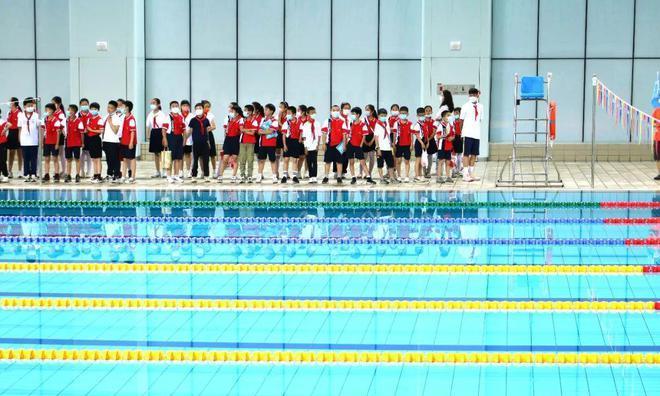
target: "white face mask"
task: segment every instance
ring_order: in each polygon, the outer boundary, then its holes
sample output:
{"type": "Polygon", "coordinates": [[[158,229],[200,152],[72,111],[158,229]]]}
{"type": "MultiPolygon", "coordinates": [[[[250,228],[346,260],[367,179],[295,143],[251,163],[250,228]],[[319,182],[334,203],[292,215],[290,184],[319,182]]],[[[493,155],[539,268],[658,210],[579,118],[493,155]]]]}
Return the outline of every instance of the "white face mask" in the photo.
{"type": "Polygon", "coordinates": [[[83,112],[89,111],[89,106],[85,105],[81,105],[83,106],[80,106],[80,110],[83,112]]]}
{"type": "Polygon", "coordinates": [[[316,118],[316,114],[314,113],[313,113],[308,116],[312,119],[315,119],[316,118]]]}
{"type": "Polygon", "coordinates": [[[343,109],[342,112],[343,115],[345,116],[349,115],[350,111],[349,109],[343,109]]]}
{"type": "Polygon", "coordinates": [[[195,109],[195,112],[196,116],[200,116],[203,115],[203,110],[201,109],[195,109]]]}
{"type": "Polygon", "coordinates": [[[153,111],[157,109],[157,105],[153,104],[150,104],[150,110],[152,110],[153,111]]]}
{"type": "Polygon", "coordinates": [[[331,114],[332,118],[339,118],[340,116],[340,115],[339,111],[332,111],[331,114]]]}
{"type": "Polygon", "coordinates": [[[394,116],[399,116],[399,111],[397,111],[393,110],[392,112],[391,110],[391,115],[394,116]]]}
{"type": "Polygon", "coordinates": [[[245,111],[245,116],[248,117],[252,116],[252,113],[248,111],[245,111]]]}
{"type": "Polygon", "coordinates": [[[400,115],[399,117],[404,120],[408,118],[407,117],[408,115],[404,113],[405,114],[400,114],[400,115]]]}
{"type": "Polygon", "coordinates": [[[351,114],[350,113],[349,118],[351,121],[355,121],[357,120],[357,116],[355,114],[351,114]]]}
{"type": "Polygon", "coordinates": [[[289,121],[293,119],[293,115],[289,114],[286,115],[286,120],[290,120],[289,121]]]}
{"type": "Polygon", "coordinates": [[[477,103],[478,99],[479,98],[472,96],[474,97],[469,97],[469,101],[472,103],[477,103]]]}
{"type": "Polygon", "coordinates": [[[95,116],[98,115],[98,110],[94,109],[93,109],[89,111],[91,112],[90,113],[95,116]]]}
{"type": "Polygon", "coordinates": [[[385,122],[387,121],[387,117],[385,116],[380,116],[379,119],[381,122],[385,122]]]}
{"type": "Polygon", "coordinates": [[[26,107],[25,110],[27,113],[31,113],[34,112],[34,107],[26,107]]]}
{"type": "Polygon", "coordinates": [[[171,112],[174,114],[179,114],[180,112],[180,108],[176,107],[172,107],[174,108],[171,108],[171,112]]]}

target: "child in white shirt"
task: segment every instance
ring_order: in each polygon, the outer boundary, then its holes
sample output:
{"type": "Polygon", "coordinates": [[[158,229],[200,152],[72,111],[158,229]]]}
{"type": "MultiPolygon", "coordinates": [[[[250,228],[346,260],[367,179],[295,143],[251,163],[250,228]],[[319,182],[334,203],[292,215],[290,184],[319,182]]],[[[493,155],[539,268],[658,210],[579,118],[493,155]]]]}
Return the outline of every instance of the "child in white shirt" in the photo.
{"type": "Polygon", "coordinates": [[[322,135],[321,125],[316,120],[316,112],[315,107],[311,106],[307,108],[308,115],[301,123],[301,136],[303,141],[306,157],[306,164],[309,174],[309,183],[313,184],[317,183],[317,175],[318,171],[317,166],[317,159],[319,142],[322,135]]]}

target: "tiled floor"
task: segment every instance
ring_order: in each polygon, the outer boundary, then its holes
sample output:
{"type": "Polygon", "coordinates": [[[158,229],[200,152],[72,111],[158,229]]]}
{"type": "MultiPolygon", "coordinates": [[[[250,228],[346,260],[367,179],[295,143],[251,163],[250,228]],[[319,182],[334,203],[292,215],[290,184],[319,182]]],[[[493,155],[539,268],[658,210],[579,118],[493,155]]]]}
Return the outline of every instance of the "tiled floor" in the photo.
{"type": "MultiPolygon", "coordinates": [[[[138,181],[134,184],[107,184],[95,185],[85,181],[79,184],[49,183],[39,187],[58,189],[63,188],[107,188],[154,189],[158,188],[187,189],[209,188],[230,190],[238,187],[258,189],[304,189],[337,188],[333,181],[328,185],[310,185],[304,180],[298,185],[289,184],[285,186],[281,184],[272,185],[269,168],[265,173],[265,181],[261,184],[231,184],[228,179],[230,171],[225,171],[225,181],[221,184],[214,180],[209,183],[192,183],[187,179],[184,184],[168,184],[166,180],[148,178],[154,171],[154,164],[149,161],[141,161],[138,165],[138,181]]],[[[647,160],[647,162],[597,162],[595,169],[595,181],[594,190],[660,190],[660,182],[652,179],[657,174],[655,163],[647,160]]],[[[477,167],[477,173],[481,180],[467,183],[457,178],[453,183],[435,184],[435,177],[431,183],[414,183],[367,186],[361,180],[355,187],[345,182],[342,188],[346,189],[357,188],[367,188],[394,190],[400,189],[419,190],[426,190],[430,187],[447,190],[456,189],[466,190],[511,189],[511,187],[498,187],[497,183],[502,167],[509,165],[501,161],[481,161],[477,167]]],[[[556,162],[555,164],[564,186],[560,189],[569,191],[582,190],[591,190],[591,167],[589,162],[556,162]]],[[[35,184],[15,180],[0,187],[35,188],[35,184]]],[[[323,176],[323,164],[319,164],[319,173],[323,176]]]]}

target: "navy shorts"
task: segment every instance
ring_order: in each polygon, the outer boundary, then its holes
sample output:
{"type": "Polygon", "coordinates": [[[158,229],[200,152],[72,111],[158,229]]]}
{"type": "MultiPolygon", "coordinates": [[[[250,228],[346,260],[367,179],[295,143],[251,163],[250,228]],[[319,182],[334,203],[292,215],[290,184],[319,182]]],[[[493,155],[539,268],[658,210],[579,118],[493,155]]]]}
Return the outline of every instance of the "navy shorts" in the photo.
{"type": "Polygon", "coordinates": [[[298,158],[304,155],[304,147],[302,143],[298,139],[292,138],[286,138],[287,151],[284,152],[284,157],[294,158],[298,158]]]}
{"type": "Polygon", "coordinates": [[[183,136],[181,135],[167,134],[168,143],[168,147],[171,152],[171,160],[183,160],[183,136]]]}
{"type": "Polygon", "coordinates": [[[276,147],[268,147],[260,146],[259,149],[258,154],[257,156],[258,160],[265,160],[267,159],[271,162],[275,162],[276,158],[276,147]]]}
{"type": "Polygon", "coordinates": [[[340,153],[336,146],[331,147],[327,145],[326,150],[326,152],[324,156],[324,162],[327,163],[339,163],[343,164],[344,159],[346,155],[346,152],[342,153],[340,153]]]}
{"type": "Polygon", "coordinates": [[[480,141],[481,140],[468,137],[464,137],[464,144],[463,151],[464,155],[468,156],[472,155],[475,156],[479,156],[479,151],[480,141]]]}
{"type": "Polygon", "coordinates": [[[346,154],[349,160],[351,159],[355,159],[362,160],[366,157],[364,157],[364,152],[361,146],[353,146],[355,145],[349,143],[347,147],[346,154]]]}
{"type": "Polygon", "coordinates": [[[54,144],[44,144],[43,149],[43,156],[46,157],[51,157],[49,156],[57,157],[59,154],[59,149],[56,149],[54,144]]]}
{"type": "Polygon", "coordinates": [[[386,150],[386,151],[381,150],[381,155],[377,164],[378,168],[382,168],[385,164],[389,170],[390,169],[394,168],[394,156],[393,156],[391,151],[390,150],[386,150]]]}
{"type": "Polygon", "coordinates": [[[191,154],[192,152],[192,145],[185,145],[183,149],[184,154],[191,154]]]}
{"type": "Polygon", "coordinates": [[[81,148],[79,147],[66,147],[65,150],[65,158],[68,159],[76,159],[76,160],[80,159],[81,148]]]}
{"type": "Polygon", "coordinates": [[[90,158],[94,159],[98,159],[102,157],[102,141],[100,135],[95,135],[93,136],[87,136],[85,144],[85,149],[89,152],[90,158]]]}
{"type": "Polygon", "coordinates": [[[422,155],[424,151],[421,143],[419,140],[416,140],[414,144],[414,150],[416,159],[417,158],[421,158],[422,155]]]}
{"type": "Polygon", "coordinates": [[[653,151],[654,161],[660,161],[660,141],[654,141],[653,145],[654,149],[653,151]]]}
{"type": "Polygon", "coordinates": [[[125,145],[121,145],[120,150],[121,155],[123,159],[126,159],[131,160],[136,158],[136,149],[135,145],[132,149],[129,149],[129,146],[125,145]]]}
{"type": "Polygon", "coordinates": [[[437,153],[437,159],[440,160],[451,160],[451,151],[447,150],[439,150],[437,153]]]}
{"type": "Polygon", "coordinates": [[[223,154],[232,156],[233,155],[238,155],[239,153],[240,148],[240,144],[239,142],[240,136],[232,136],[230,137],[225,137],[225,139],[223,143],[223,154]]]}
{"type": "Polygon", "coordinates": [[[406,160],[410,160],[411,156],[411,152],[410,147],[409,145],[403,146],[397,145],[396,150],[396,158],[403,158],[406,160]]]}

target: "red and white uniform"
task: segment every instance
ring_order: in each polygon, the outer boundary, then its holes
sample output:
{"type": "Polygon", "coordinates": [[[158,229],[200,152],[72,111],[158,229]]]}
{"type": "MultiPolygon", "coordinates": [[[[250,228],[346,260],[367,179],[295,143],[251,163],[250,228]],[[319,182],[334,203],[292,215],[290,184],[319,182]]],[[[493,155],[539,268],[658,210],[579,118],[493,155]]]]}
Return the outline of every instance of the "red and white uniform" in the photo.
{"type": "Polygon", "coordinates": [[[243,125],[243,117],[242,117],[238,115],[231,119],[229,120],[227,124],[226,131],[226,137],[235,137],[240,136],[241,132],[241,125],[243,125]]]}
{"type": "Polygon", "coordinates": [[[52,116],[46,118],[45,123],[45,131],[44,144],[49,145],[57,145],[59,142],[59,137],[64,127],[58,117],[53,114],[52,116]]]}
{"type": "Polygon", "coordinates": [[[98,136],[102,133],[105,126],[104,120],[102,116],[97,114],[96,116],[90,116],[88,120],[87,127],[87,136],[90,137],[98,136]],[[94,131],[89,130],[94,128],[94,131]]]}
{"type": "Polygon", "coordinates": [[[282,124],[282,132],[285,137],[292,139],[299,140],[301,135],[301,123],[300,119],[294,117],[290,120],[286,120],[284,124],[282,124]]]}
{"type": "MultiPolygon", "coordinates": [[[[279,124],[277,118],[270,116],[272,117],[265,117],[261,120],[260,127],[261,130],[270,129],[272,130],[271,134],[279,131],[279,124]]],[[[277,142],[277,138],[276,136],[268,138],[269,135],[261,135],[260,142],[261,147],[276,147],[277,142]]]]}
{"type": "Polygon", "coordinates": [[[334,147],[340,144],[343,139],[345,134],[348,133],[348,125],[343,117],[338,117],[340,118],[335,118],[325,121],[322,127],[322,132],[327,134],[327,143],[330,147],[334,147]]]}
{"type": "Polygon", "coordinates": [[[183,115],[181,114],[170,113],[170,127],[167,132],[177,136],[182,136],[186,128],[185,119],[183,115]]]}
{"type": "Polygon", "coordinates": [[[11,109],[7,117],[7,122],[9,125],[9,129],[18,129],[19,125],[19,117],[22,112],[17,108],[16,108],[12,110],[11,109]]]}
{"type": "Polygon", "coordinates": [[[355,147],[360,147],[362,143],[363,137],[368,135],[370,133],[366,123],[361,120],[356,120],[350,127],[350,144],[355,147]]]}
{"type": "Polygon", "coordinates": [[[261,119],[259,116],[252,115],[246,118],[241,118],[241,126],[243,130],[247,130],[254,131],[254,134],[242,133],[240,143],[249,144],[256,144],[257,140],[257,134],[260,125],[261,119]]]}
{"type": "Polygon", "coordinates": [[[0,144],[3,144],[7,142],[7,137],[8,131],[5,131],[5,128],[8,124],[8,122],[4,120],[0,119],[0,144]]]}
{"type": "Polygon", "coordinates": [[[390,129],[390,133],[397,135],[397,122],[399,121],[399,117],[397,116],[389,116],[387,121],[390,129]]]}
{"type": "Polygon", "coordinates": [[[124,117],[123,124],[123,132],[121,138],[120,144],[124,146],[128,146],[133,143],[134,148],[137,142],[137,124],[135,118],[133,114],[129,114],[124,117]]]}
{"type": "Polygon", "coordinates": [[[412,136],[415,132],[413,128],[414,124],[408,120],[399,119],[395,124],[395,128],[397,139],[397,144],[402,147],[410,146],[412,143],[412,136]]]}
{"type": "Polygon", "coordinates": [[[66,147],[71,148],[81,147],[82,143],[83,135],[85,131],[85,126],[82,119],[78,117],[77,117],[67,119],[67,124],[66,147]]]}
{"type": "Polygon", "coordinates": [[[455,133],[452,124],[448,122],[441,121],[437,128],[435,137],[437,146],[439,150],[448,151],[453,150],[453,144],[451,138],[455,137],[455,133]]]}

